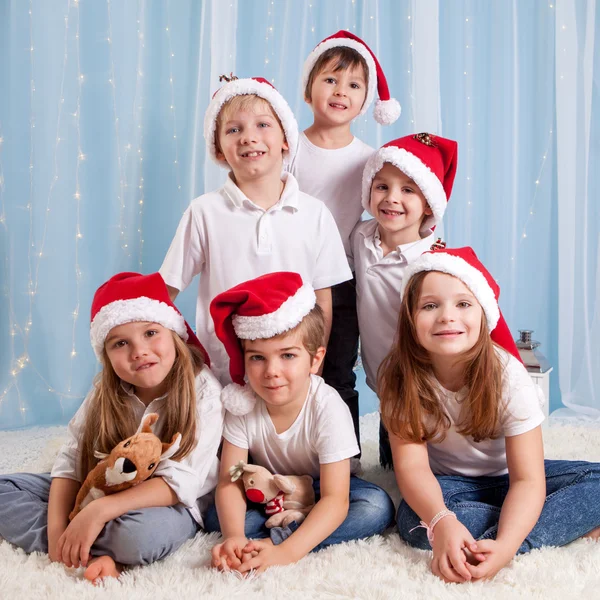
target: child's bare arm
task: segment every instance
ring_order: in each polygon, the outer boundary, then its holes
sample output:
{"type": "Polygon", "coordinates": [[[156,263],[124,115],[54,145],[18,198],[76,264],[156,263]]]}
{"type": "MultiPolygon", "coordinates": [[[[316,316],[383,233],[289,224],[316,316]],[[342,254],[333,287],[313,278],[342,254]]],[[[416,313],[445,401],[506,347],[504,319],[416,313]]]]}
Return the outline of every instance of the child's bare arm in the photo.
{"type": "MultiPolygon", "coordinates": [[[[399,489],[404,500],[420,518],[424,523],[429,524],[435,515],[446,509],[440,485],[430,469],[426,443],[419,444],[404,441],[390,432],[390,443],[393,455],[394,471],[399,489]]],[[[482,558],[477,552],[474,539],[466,527],[452,516],[440,520],[435,527],[433,550],[432,572],[448,582],[463,582],[471,579],[471,574],[466,565],[466,556],[461,548],[467,546],[478,559],[482,558]]]]}
{"type": "Polygon", "coordinates": [[[232,483],[229,468],[239,462],[248,460],[248,450],[240,448],[224,439],[222,448],[220,476],[216,492],[216,504],[220,527],[224,541],[214,546],[212,550],[212,563],[214,567],[225,569],[239,567],[241,563],[242,551],[248,540],[245,536],[245,529],[246,501],[240,480],[232,483]]]}
{"type": "Polygon", "coordinates": [[[325,338],[323,344],[326,349],[329,338],[331,329],[332,317],[332,297],[331,288],[323,288],[315,290],[316,300],[317,303],[323,311],[325,324],[325,338]]]}
{"type": "Polygon", "coordinates": [[[283,542],[277,546],[267,543],[255,542],[248,545],[245,549],[258,551],[258,555],[240,566],[240,573],[255,569],[262,571],[273,565],[283,565],[298,561],[336,530],[342,523],[348,514],[349,502],[350,472],[350,460],[346,459],[335,463],[320,465],[320,485],[321,495],[319,500],[298,529],[283,542]]]}
{"type": "Polygon", "coordinates": [[[509,474],[509,489],[501,509],[496,540],[482,540],[478,542],[478,549],[486,555],[486,560],[478,565],[469,567],[474,578],[481,579],[491,578],[513,558],[525,538],[536,524],[543,507],[546,494],[546,486],[541,426],[523,434],[505,438],[507,459],[509,474]]]}
{"type": "Polygon", "coordinates": [[[166,285],[167,288],[171,302],[174,302],[179,293],[180,290],[176,288],[169,285],[166,285]]]}
{"type": "Polygon", "coordinates": [[[69,514],[73,508],[80,485],[78,481],[72,479],[56,477],[52,479],[49,496],[48,505],[48,524],[47,528],[48,542],[48,552],[51,561],[60,561],[61,558],[57,551],[58,540],[67,528],[69,524],[69,514]]]}

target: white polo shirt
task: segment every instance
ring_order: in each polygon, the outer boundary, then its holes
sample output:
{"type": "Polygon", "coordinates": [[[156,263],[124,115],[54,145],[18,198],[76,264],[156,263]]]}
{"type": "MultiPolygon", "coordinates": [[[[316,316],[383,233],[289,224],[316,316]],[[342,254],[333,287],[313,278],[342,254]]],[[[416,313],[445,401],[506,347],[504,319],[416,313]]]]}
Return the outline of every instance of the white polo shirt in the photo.
{"type": "Polygon", "coordinates": [[[417,242],[401,245],[384,257],[381,245],[377,221],[373,219],[360,223],[355,229],[352,235],[352,247],[356,278],[357,308],[361,345],[361,357],[366,376],[367,384],[373,391],[377,392],[377,369],[390,350],[396,333],[399,309],[401,304],[400,289],[406,267],[413,262],[424,252],[430,249],[435,240],[433,233],[417,242]]]}
{"type": "Polygon", "coordinates": [[[258,397],[253,410],[244,416],[237,416],[226,411],[223,437],[237,447],[248,450],[255,464],[262,466],[275,474],[290,475],[310,475],[315,479],[320,478],[320,465],[338,462],[355,456],[359,451],[351,415],[349,409],[336,390],[325,383],[323,379],[316,375],[311,375],[311,381],[306,400],[294,423],[285,432],[277,433],[267,409],[264,401],[258,397]]]}
{"type": "Polygon", "coordinates": [[[327,288],[352,278],[336,224],[330,212],[322,202],[300,191],[294,177],[287,173],[282,176],[285,186],[279,202],[266,211],[249,200],[229,176],[223,188],[196,198],[184,213],[160,271],[167,284],[181,291],[187,287],[195,275],[200,274],[196,314],[196,334],[209,354],[212,370],[223,385],[231,382],[229,374],[229,359],[222,343],[217,339],[209,312],[209,304],[216,295],[240,283],[271,272],[290,271],[300,273],[304,282],[309,283],[316,289],[327,288]]]}
{"type": "Polygon", "coordinates": [[[363,210],[361,202],[362,178],[364,168],[368,158],[373,154],[374,149],[355,137],[349,145],[338,149],[326,149],[315,146],[303,132],[299,137],[298,149],[291,170],[297,180],[301,190],[322,201],[332,213],[339,230],[350,265],[352,266],[351,257],[350,236],[353,229],[360,220],[363,210]]]}

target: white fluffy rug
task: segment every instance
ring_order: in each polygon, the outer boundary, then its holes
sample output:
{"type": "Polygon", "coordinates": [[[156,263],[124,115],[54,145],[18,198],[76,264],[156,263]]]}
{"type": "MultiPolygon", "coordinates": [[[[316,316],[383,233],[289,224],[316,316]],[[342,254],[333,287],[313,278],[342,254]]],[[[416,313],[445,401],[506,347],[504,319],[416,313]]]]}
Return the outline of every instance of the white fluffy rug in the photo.
{"type": "MultiPolygon", "coordinates": [[[[46,555],[29,555],[0,540],[0,598],[24,600],[29,599],[59,598],[64,600],[109,599],[170,599],[199,598],[206,599],[255,598],[295,600],[356,598],[377,600],[391,598],[414,599],[462,598],[475,599],[540,598],[600,598],[600,543],[581,540],[566,547],[540,550],[515,559],[490,582],[458,585],[444,584],[429,572],[429,553],[408,548],[393,531],[385,536],[342,545],[308,556],[295,565],[274,568],[254,579],[244,580],[207,568],[210,548],[219,537],[215,534],[199,534],[170,557],[149,567],[135,568],[97,588],[81,578],[81,571],[50,563],[46,555]]],[[[0,432],[0,473],[19,471],[48,471],[65,431],[63,426],[22,431],[0,432]]],[[[554,424],[545,430],[547,458],[600,460],[600,429],[580,426],[554,424]]],[[[362,418],[364,476],[388,489],[396,502],[398,498],[393,475],[376,467],[378,416],[374,414],[362,418]]]]}

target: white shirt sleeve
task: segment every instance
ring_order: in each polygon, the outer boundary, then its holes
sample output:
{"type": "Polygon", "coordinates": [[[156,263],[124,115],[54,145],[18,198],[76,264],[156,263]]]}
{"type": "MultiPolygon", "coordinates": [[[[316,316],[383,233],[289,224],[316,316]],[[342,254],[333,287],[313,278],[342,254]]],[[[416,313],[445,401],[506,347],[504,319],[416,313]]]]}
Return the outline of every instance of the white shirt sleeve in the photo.
{"type": "Polygon", "coordinates": [[[225,421],[223,437],[232,444],[240,448],[249,449],[249,443],[246,422],[246,420],[250,415],[237,416],[227,412],[225,417],[225,421]]]}
{"type": "Polygon", "coordinates": [[[84,481],[85,476],[80,473],[80,439],[92,398],[95,391],[95,385],[89,392],[81,405],[69,423],[67,429],[67,438],[60,450],[54,463],[51,473],[51,478],[65,478],[74,480],[80,482],[84,481]]]}
{"type": "Polygon", "coordinates": [[[167,285],[174,287],[181,291],[185,289],[196,275],[201,271],[205,261],[204,248],[201,232],[196,220],[192,204],[185,212],[179,224],[175,235],[159,271],[167,285]]]}
{"type": "Polygon", "coordinates": [[[216,480],[207,481],[208,475],[215,472],[214,465],[218,463],[217,453],[222,434],[224,410],[220,398],[221,386],[208,368],[204,367],[196,379],[197,411],[196,445],[192,452],[180,461],[169,459],[161,461],[153,476],[160,476],[173,490],[182,504],[188,507],[194,506],[197,499],[212,491],[216,485],[216,480]]]}
{"type": "Polygon", "coordinates": [[[318,255],[312,285],[315,290],[330,287],[348,280],[352,279],[352,275],[338,228],[332,215],[328,208],[323,203],[321,210],[318,237],[315,242],[319,244],[318,255]]]}
{"type": "Polygon", "coordinates": [[[540,401],[544,397],[538,393],[538,387],[533,381],[523,365],[511,355],[505,371],[503,386],[503,396],[508,399],[502,427],[505,438],[528,432],[541,424],[545,418],[540,401]]]}
{"type": "Polygon", "coordinates": [[[337,462],[355,456],[360,450],[357,442],[352,419],[350,411],[339,395],[333,388],[329,388],[318,400],[318,404],[316,424],[314,431],[314,443],[319,459],[319,464],[327,464],[337,462]]]}

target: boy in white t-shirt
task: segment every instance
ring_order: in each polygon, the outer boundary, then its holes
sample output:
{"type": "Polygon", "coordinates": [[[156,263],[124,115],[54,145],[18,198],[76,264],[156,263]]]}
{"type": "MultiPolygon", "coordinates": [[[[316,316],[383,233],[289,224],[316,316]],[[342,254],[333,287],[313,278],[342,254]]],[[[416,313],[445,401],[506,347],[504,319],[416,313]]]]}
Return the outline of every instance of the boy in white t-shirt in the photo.
{"type": "Polygon", "coordinates": [[[294,270],[315,288],[318,301],[329,325],[331,318],[331,287],[351,278],[341,239],[332,215],[323,203],[300,191],[293,175],[282,172],[283,164],[293,159],[298,137],[297,123],[286,101],[267,80],[257,79],[231,79],[216,92],[205,115],[204,134],[209,154],[219,164],[232,170],[223,188],[195,199],[184,213],[160,271],[169,288],[172,299],[189,284],[195,275],[200,274],[196,314],[196,333],[209,354],[214,373],[224,385],[229,383],[228,357],[221,343],[214,335],[213,324],[208,315],[207,306],[216,295],[243,281],[273,271],[294,270]]]}
{"type": "MultiPolygon", "coordinates": [[[[322,41],[310,54],[304,64],[303,77],[304,96],[314,115],[314,123],[300,135],[296,156],[290,167],[301,190],[323,201],[332,213],[338,227],[351,268],[350,234],[362,215],[360,194],[362,174],[366,162],[375,150],[351,134],[351,123],[356,117],[365,113],[377,93],[379,97],[374,113],[375,119],[382,124],[390,124],[401,114],[398,102],[390,97],[386,81],[378,61],[366,44],[354,34],[342,30],[322,41]]],[[[357,436],[360,444],[358,424],[359,408],[353,368],[357,360],[358,340],[355,281],[347,281],[332,287],[333,321],[323,368],[323,378],[337,390],[351,410],[357,436]]]]}
{"type": "Polygon", "coordinates": [[[242,572],[295,562],[311,551],[330,545],[382,533],[393,520],[394,506],[386,492],[374,485],[350,475],[350,458],[359,452],[350,412],[338,394],[316,374],[324,357],[324,319],[313,290],[297,273],[282,272],[266,275],[239,285],[215,298],[210,307],[216,334],[225,346],[230,357],[230,372],[234,383],[223,389],[222,400],[227,409],[221,463],[222,467],[216,495],[216,510],[210,510],[205,521],[206,531],[221,531],[225,539],[212,549],[213,566],[226,570],[232,568],[242,572]],[[295,520],[278,527],[266,528],[267,517],[259,506],[248,507],[241,480],[232,481],[230,467],[247,461],[250,454],[254,462],[275,474],[312,476],[317,502],[301,525],[295,520]]]}
{"type": "MultiPolygon", "coordinates": [[[[401,299],[399,291],[406,268],[424,252],[429,250],[437,243],[432,230],[442,220],[454,181],[457,161],[457,142],[425,133],[406,136],[390,142],[374,153],[365,166],[362,185],[362,207],[376,218],[358,224],[352,235],[352,249],[356,277],[358,317],[361,342],[361,356],[368,386],[377,393],[377,375],[380,364],[391,349],[396,332],[401,299]]],[[[381,424],[380,429],[380,463],[385,467],[391,467],[392,459],[387,433],[381,424]]]]}

